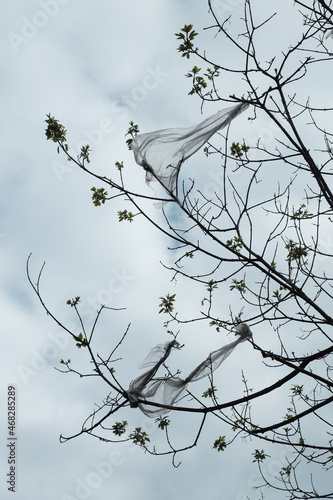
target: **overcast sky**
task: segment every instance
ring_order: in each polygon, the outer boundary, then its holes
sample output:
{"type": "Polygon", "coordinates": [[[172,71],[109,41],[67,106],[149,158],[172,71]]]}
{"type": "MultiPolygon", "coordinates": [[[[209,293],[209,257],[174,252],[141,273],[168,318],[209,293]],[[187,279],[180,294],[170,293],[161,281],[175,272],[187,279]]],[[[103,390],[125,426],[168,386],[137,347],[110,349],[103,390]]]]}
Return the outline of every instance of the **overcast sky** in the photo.
{"type": "MultiPolygon", "coordinates": [[[[194,23],[205,47],[218,57],[231,58],[211,33],[202,30],[211,23],[205,1],[163,0],[100,0],[96,2],[85,0],[14,0],[2,6],[1,24],[1,200],[0,220],[1,312],[1,473],[0,494],[2,499],[12,498],[4,478],[8,471],[7,456],[6,396],[8,384],[16,384],[18,400],[17,427],[18,491],[15,498],[29,500],[44,498],[54,500],[93,499],[141,500],[190,498],[211,500],[257,498],[259,493],[252,494],[252,487],[259,484],[256,466],[250,462],[254,444],[240,442],[224,454],[212,450],[212,439],[228,431],[212,420],[204,432],[198,447],[181,457],[182,465],[177,469],[172,467],[170,458],[153,458],[132,445],[110,445],[85,436],[64,444],[59,444],[58,435],[76,433],[92,408],[106,396],[106,387],[99,381],[61,374],[54,369],[60,358],[77,360],[79,366],[83,366],[84,357],[44,312],[26,279],[25,270],[27,257],[31,253],[31,271],[34,281],[44,261],[42,293],[51,310],[65,323],[77,321],[65,301],[76,295],[82,296],[82,306],[90,319],[100,303],[115,307],[126,307],[126,311],[106,312],[98,332],[100,349],[106,353],[118,342],[130,322],[131,328],[120,353],[119,374],[125,386],[136,376],[138,364],[155,344],[168,340],[158,308],[158,297],[175,291],[170,274],[159,264],[173,262],[164,237],[142,220],[118,224],[117,211],[131,208],[122,201],[97,207],[92,204],[90,187],[102,187],[58,155],[54,144],[46,141],[44,120],[50,112],[67,128],[69,146],[77,152],[82,144],[91,143],[93,170],[107,176],[116,176],[115,161],[124,161],[128,184],[153,194],[144,182],[144,172],[135,163],[124,142],[129,120],[139,123],[141,132],[176,126],[187,127],[218,111],[216,104],[207,105],[201,115],[199,99],[188,95],[189,82],[184,76],[195,63],[179,56],[175,34],[185,24],[194,23]]],[[[187,346],[176,358],[185,370],[202,361],[202,356],[229,340],[209,330],[203,344],[201,329],[193,327],[192,338],[186,328],[182,340],[187,346]]],[[[246,117],[239,117],[239,135],[255,141],[259,133],[274,134],[272,126],[261,117],[249,132],[246,117]]],[[[156,435],[154,424],[136,409],[120,416],[156,435]]],[[[241,15],[242,1],[226,0],[216,3],[221,18],[231,12],[241,15]]],[[[179,442],[195,431],[195,421],[178,416],[180,432],[174,437],[179,442]]],[[[284,450],[268,462],[268,474],[275,474],[284,464],[284,450]]],[[[241,345],[235,369],[239,375],[248,357],[247,345],[241,345]]],[[[180,283],[178,291],[184,304],[199,299],[180,283]]],[[[231,360],[219,378],[228,392],[232,386],[226,375],[233,365],[231,360]]],[[[197,158],[184,168],[200,166],[206,157],[200,151],[197,158]]],[[[238,91],[229,81],[226,85],[226,95],[238,91]]],[[[271,43],[281,43],[281,32],[271,36],[271,43]]],[[[284,23],[285,34],[292,27],[289,16],[284,23]]],[[[214,182],[214,168],[206,184],[214,182]]]]}

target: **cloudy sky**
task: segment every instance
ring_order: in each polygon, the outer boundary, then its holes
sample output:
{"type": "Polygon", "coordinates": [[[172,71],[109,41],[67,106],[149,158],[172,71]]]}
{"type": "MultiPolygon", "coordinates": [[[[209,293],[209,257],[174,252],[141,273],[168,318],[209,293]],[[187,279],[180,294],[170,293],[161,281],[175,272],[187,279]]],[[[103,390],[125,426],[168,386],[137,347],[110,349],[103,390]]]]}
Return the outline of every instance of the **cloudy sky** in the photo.
{"type": "MultiPolygon", "coordinates": [[[[226,62],[233,57],[212,34],[202,29],[211,24],[206,2],[179,0],[137,2],[133,0],[48,0],[32,1],[14,0],[3,5],[1,19],[1,131],[2,143],[0,235],[1,297],[1,405],[0,494],[3,499],[12,498],[4,478],[8,471],[6,408],[7,386],[14,384],[17,391],[17,498],[58,500],[89,499],[145,500],[178,498],[245,499],[260,482],[255,464],[251,464],[252,444],[239,442],[226,455],[212,450],[212,439],[228,431],[212,421],[204,432],[199,446],[182,457],[182,467],[173,468],[169,457],[153,458],[132,445],[110,445],[85,436],[60,445],[58,436],[76,433],[84,420],[106,394],[106,387],[99,381],[61,374],[54,369],[61,358],[70,359],[79,366],[87,366],[88,361],[43,311],[26,278],[26,260],[31,253],[31,272],[34,282],[45,261],[41,292],[48,306],[62,322],[78,328],[77,320],[66,304],[67,299],[80,294],[88,323],[101,303],[126,311],[108,311],[101,320],[97,343],[103,355],[113,349],[130,322],[130,331],[120,351],[119,375],[125,387],[136,375],[138,363],[155,344],[168,340],[158,308],[159,296],[176,291],[160,261],[170,265],[173,257],[167,251],[168,241],[144,221],[139,220],[132,224],[117,222],[117,211],[130,207],[122,200],[95,208],[91,200],[91,187],[98,184],[57,154],[54,144],[46,141],[44,120],[49,112],[67,127],[69,146],[77,152],[82,144],[91,143],[92,170],[107,176],[116,176],[115,161],[124,161],[124,173],[129,185],[149,194],[154,192],[144,183],[144,172],[135,163],[124,142],[129,120],[139,123],[141,131],[178,126],[188,127],[217,111],[216,104],[207,105],[201,115],[200,102],[188,94],[189,82],[184,76],[194,65],[178,54],[175,34],[185,24],[194,24],[205,47],[226,62]]],[[[209,331],[203,344],[201,331],[194,326],[192,332],[185,328],[183,339],[188,351],[182,351],[184,370],[202,361],[202,354],[228,341],[209,331]]],[[[275,132],[264,118],[259,118],[250,133],[245,116],[239,119],[239,136],[255,139],[262,130],[269,136],[275,132]]],[[[174,435],[176,442],[186,444],[194,435],[196,421],[178,416],[180,433],[174,435]]],[[[120,417],[141,426],[159,441],[154,424],[136,409],[120,417]]],[[[220,18],[230,13],[242,15],[242,0],[215,2],[220,18]]],[[[268,474],[274,475],[284,463],[284,449],[268,463],[268,474]]],[[[235,369],[239,375],[247,357],[247,347],[241,345],[235,369]]],[[[199,299],[180,284],[177,293],[183,293],[183,304],[199,299]]],[[[240,84],[231,80],[225,83],[226,96],[237,91],[240,84]]],[[[188,169],[209,161],[201,152],[188,169]]],[[[271,34],[271,44],[282,43],[280,34],[271,34]]],[[[284,23],[285,34],[292,27],[289,16],[284,23]]],[[[231,381],[222,377],[227,390],[231,391],[231,381]]],[[[215,181],[212,169],[207,186],[215,181]]],[[[233,368],[231,361],[224,374],[233,368]]]]}

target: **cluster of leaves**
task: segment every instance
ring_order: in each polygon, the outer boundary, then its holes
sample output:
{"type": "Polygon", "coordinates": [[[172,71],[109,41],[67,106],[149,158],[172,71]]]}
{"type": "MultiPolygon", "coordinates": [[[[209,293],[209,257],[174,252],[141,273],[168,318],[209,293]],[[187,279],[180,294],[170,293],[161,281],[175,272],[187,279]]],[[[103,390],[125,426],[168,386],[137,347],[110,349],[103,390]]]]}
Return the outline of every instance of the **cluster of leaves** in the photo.
{"type": "Polygon", "coordinates": [[[234,422],[234,426],[233,424],[232,429],[235,433],[239,428],[243,429],[246,423],[249,423],[249,419],[247,418],[239,418],[241,419],[236,419],[234,422]]]}
{"type": "Polygon", "coordinates": [[[120,172],[124,167],[123,162],[119,162],[117,161],[116,160],[115,165],[120,172]]]}
{"type": "Polygon", "coordinates": [[[234,279],[232,280],[233,284],[229,286],[230,290],[234,290],[235,289],[242,293],[245,293],[247,289],[246,284],[244,280],[238,280],[234,279]]]}
{"type": "MultiPolygon", "coordinates": [[[[87,339],[84,337],[82,333],[78,335],[72,334],[73,339],[76,341],[76,346],[79,348],[85,347],[89,344],[88,343],[87,339]]],[[[76,297],[66,300],[66,304],[71,306],[69,307],[73,307],[76,308],[80,301],[80,296],[76,296],[76,297]]],[[[61,364],[67,364],[71,361],[69,359],[67,363],[62,360],[61,359],[61,364]]]]}
{"type": "MultiPolygon", "coordinates": [[[[68,150],[68,146],[66,142],[67,131],[63,125],[59,123],[59,121],[53,117],[49,113],[46,120],[47,126],[45,133],[47,140],[51,140],[56,143],[63,146],[66,152],[68,150]]],[[[59,145],[57,150],[59,154],[59,145]]]]}
{"type": "MultiPolygon", "coordinates": [[[[208,67],[206,73],[204,73],[204,76],[199,75],[201,68],[194,66],[191,71],[186,74],[185,76],[192,79],[192,88],[188,95],[192,95],[197,94],[202,97],[203,95],[203,90],[207,88],[207,79],[211,81],[215,78],[219,76],[220,72],[219,71],[219,66],[213,66],[213,69],[208,67]]],[[[204,95],[206,96],[213,93],[213,89],[212,89],[204,95]]]]}
{"type": "Polygon", "coordinates": [[[77,335],[72,335],[74,340],[76,341],[76,345],[78,348],[87,347],[88,343],[87,339],[84,337],[82,333],[80,333],[80,334],[76,336],[77,335]]]}
{"type": "Polygon", "coordinates": [[[299,396],[303,395],[303,391],[304,387],[303,385],[293,385],[291,388],[291,389],[293,396],[299,395],[297,396],[299,396]]]}
{"type": "Polygon", "coordinates": [[[308,249],[304,246],[299,245],[292,240],[290,238],[287,243],[286,242],[285,247],[288,251],[287,260],[290,261],[299,261],[302,257],[306,257],[308,254],[308,249]]]}
{"type": "Polygon", "coordinates": [[[191,78],[192,78],[192,88],[188,95],[191,95],[196,94],[200,95],[202,94],[202,90],[206,88],[207,87],[207,83],[203,77],[197,74],[202,70],[196,66],[194,66],[190,72],[186,74],[186,77],[191,78]]]}
{"type": "Polygon", "coordinates": [[[80,301],[80,296],[76,296],[76,297],[72,299],[68,299],[66,302],[66,304],[71,306],[72,307],[76,307],[80,301]]]}
{"type": "MultiPolygon", "coordinates": [[[[47,140],[51,140],[56,143],[58,143],[57,152],[60,153],[60,149],[63,149],[67,154],[70,146],[66,143],[67,137],[67,131],[65,127],[54,117],[47,113],[47,118],[45,121],[47,125],[45,133],[47,140]]],[[[85,145],[81,147],[80,153],[77,155],[77,159],[82,167],[85,161],[90,162],[89,152],[91,152],[90,145],[85,145]]],[[[71,161],[73,158],[68,155],[66,160],[71,161]]]]}
{"type": "Polygon", "coordinates": [[[289,420],[293,419],[294,415],[294,410],[291,408],[287,408],[287,412],[285,416],[284,417],[285,420],[289,420]]]}
{"type": "Polygon", "coordinates": [[[282,467],[280,473],[281,476],[285,475],[289,477],[291,472],[291,466],[290,464],[286,467],[282,467]]]}
{"type": "Polygon", "coordinates": [[[194,48],[193,39],[198,35],[193,28],[193,24],[185,25],[180,31],[180,32],[175,34],[178,40],[182,41],[178,48],[178,52],[182,53],[182,57],[190,58],[190,54],[198,52],[199,48],[194,48]]]}
{"type": "MultiPolygon", "coordinates": [[[[134,124],[134,122],[132,121],[130,121],[130,126],[125,136],[130,135],[130,138],[126,140],[126,144],[127,144],[129,150],[133,149],[132,148],[132,143],[139,131],[139,129],[138,125],[134,124]]],[[[117,161],[116,165],[118,166],[120,164],[117,161]],[[118,163],[118,165],[117,164],[118,163]]]]}
{"type": "Polygon", "coordinates": [[[156,423],[158,423],[158,428],[161,428],[159,429],[164,430],[170,424],[170,420],[165,416],[163,417],[159,417],[156,419],[155,420],[156,423]]]}
{"type": "Polygon", "coordinates": [[[121,222],[125,220],[132,223],[134,215],[132,212],[128,211],[125,209],[126,210],[116,212],[118,213],[118,218],[119,222],[121,222]]]}
{"type": "Polygon", "coordinates": [[[209,67],[207,69],[207,73],[205,73],[205,76],[211,81],[212,81],[217,77],[220,75],[220,67],[214,64],[213,69],[209,67]]]}
{"type": "Polygon", "coordinates": [[[147,433],[144,431],[143,431],[141,427],[137,427],[129,436],[130,439],[132,439],[133,443],[140,446],[145,446],[150,440],[147,433]]]}
{"type": "Polygon", "coordinates": [[[226,243],[227,247],[234,251],[240,251],[242,248],[244,244],[243,240],[241,236],[234,236],[234,238],[232,239],[227,240],[226,243]]]}
{"type": "Polygon", "coordinates": [[[120,422],[115,422],[115,423],[111,428],[114,435],[119,436],[123,435],[126,431],[126,428],[128,424],[128,422],[127,421],[124,421],[120,422]]]}
{"type": "Polygon", "coordinates": [[[230,147],[231,155],[237,158],[241,158],[243,155],[243,154],[248,152],[250,148],[248,145],[247,147],[244,141],[240,146],[239,142],[235,143],[234,141],[230,147]]]}
{"type": "Polygon", "coordinates": [[[84,161],[87,161],[87,163],[90,163],[90,159],[89,154],[91,151],[89,143],[88,145],[82,146],[81,149],[80,153],[78,156],[78,161],[81,161],[82,159],[82,164],[84,164],[84,161]]]}
{"type": "Polygon", "coordinates": [[[278,300],[280,301],[282,298],[281,290],[282,292],[282,290],[286,290],[286,288],[282,286],[280,286],[279,289],[273,291],[273,297],[278,300]]]}
{"type": "Polygon", "coordinates": [[[100,188],[92,187],[91,190],[93,193],[92,197],[93,203],[96,206],[101,206],[101,204],[104,204],[107,198],[108,193],[104,188],[100,188]]]}
{"type": "Polygon", "coordinates": [[[60,364],[63,364],[67,365],[71,363],[71,360],[69,359],[66,361],[63,360],[65,359],[60,359],[60,364]]]}
{"type": "Polygon", "coordinates": [[[215,440],[213,445],[213,449],[217,449],[218,452],[223,451],[224,451],[227,446],[226,439],[226,437],[224,436],[219,436],[219,438],[215,440]]]}
{"type": "Polygon", "coordinates": [[[176,294],[171,295],[167,294],[166,297],[160,297],[161,302],[159,305],[160,308],[159,313],[164,313],[168,314],[173,312],[172,311],[174,310],[174,305],[176,294]]]}
{"type": "Polygon", "coordinates": [[[253,463],[256,462],[261,463],[268,457],[270,457],[271,456],[267,454],[263,451],[265,450],[260,450],[256,449],[254,453],[252,454],[254,457],[253,463]]]}
{"type": "Polygon", "coordinates": [[[211,322],[210,320],[209,326],[214,326],[216,327],[216,331],[219,332],[220,332],[221,327],[218,321],[214,320],[212,320],[211,322]]]}
{"type": "Polygon", "coordinates": [[[217,388],[213,385],[211,385],[207,390],[203,392],[202,397],[205,398],[209,398],[214,399],[216,396],[217,388]]]}
{"type": "Polygon", "coordinates": [[[214,290],[218,288],[218,286],[216,282],[212,279],[208,282],[207,287],[207,291],[211,292],[210,293],[214,290]]]}
{"type": "Polygon", "coordinates": [[[305,204],[301,204],[300,208],[298,210],[294,211],[293,210],[293,215],[291,216],[291,220],[304,219],[310,218],[313,217],[313,214],[309,212],[305,204]]]}
{"type": "MultiPolygon", "coordinates": [[[[128,439],[131,439],[134,444],[144,447],[150,440],[147,433],[143,431],[141,427],[137,427],[134,431],[129,434],[128,439]]],[[[122,422],[118,421],[111,427],[113,434],[120,437],[121,436],[126,433],[128,424],[128,422],[124,420],[122,422]]]]}

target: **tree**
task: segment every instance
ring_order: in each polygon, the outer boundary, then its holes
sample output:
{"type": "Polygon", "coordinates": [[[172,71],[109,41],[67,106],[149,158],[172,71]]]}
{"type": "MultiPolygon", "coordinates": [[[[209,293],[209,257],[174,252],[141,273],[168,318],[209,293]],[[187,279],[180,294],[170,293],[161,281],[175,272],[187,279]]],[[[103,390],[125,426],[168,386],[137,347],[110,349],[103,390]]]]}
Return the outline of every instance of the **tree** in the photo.
{"type": "MultiPolygon", "coordinates": [[[[128,333],[127,329],[111,352],[102,357],[95,352],[93,343],[96,326],[102,312],[110,308],[101,305],[91,331],[87,332],[80,313],[80,296],[67,300],[80,320],[82,331],[79,335],[67,329],[50,311],[40,292],[42,269],[35,284],[27,266],[28,278],[43,306],[53,319],[72,336],[78,348],[87,348],[92,361],[93,370],[86,373],[77,372],[69,360],[61,360],[63,372],[96,377],[105,383],[110,393],[105,400],[86,420],[77,434],[63,441],[86,433],[109,442],[131,440],[153,455],[170,454],[175,466],[177,454],[197,445],[208,416],[220,419],[223,435],[213,437],[212,447],[223,452],[239,436],[249,436],[257,443],[252,458],[258,465],[264,484],[285,493],[290,498],[333,498],[333,491],[321,484],[319,473],[333,467],[332,421],[333,381],[331,376],[333,347],[331,331],[333,324],[331,310],[333,279],[330,268],[333,256],[331,249],[325,247],[325,235],[330,234],[333,214],[333,192],[331,188],[332,140],[328,118],[333,109],[326,101],[328,96],[311,94],[314,82],[326,78],[332,60],[333,4],[322,0],[288,2],[295,18],[295,30],[291,40],[280,40],[279,51],[269,57],[269,47],[263,43],[285,14],[285,6],[270,2],[271,13],[265,17],[249,0],[245,0],[241,19],[225,18],[212,0],[207,0],[213,24],[207,28],[223,43],[224,50],[233,55],[230,64],[211,60],[210,55],[196,46],[200,37],[191,24],[185,25],[176,35],[180,43],[178,50],[183,57],[195,60],[208,67],[205,71],[195,65],[186,75],[191,83],[189,94],[199,97],[203,107],[207,102],[248,104],[249,126],[262,116],[270,118],[275,137],[269,142],[260,137],[254,144],[247,144],[240,136],[236,140],[233,125],[206,145],[204,150],[207,157],[213,156],[220,167],[219,180],[212,191],[192,180],[178,185],[178,195],[166,188],[166,197],[156,197],[127,190],[124,163],[117,161],[118,181],[98,175],[88,168],[90,147],[85,145],[76,158],[67,146],[67,130],[53,117],[48,114],[46,135],[76,166],[99,181],[103,187],[92,187],[92,199],[95,206],[123,198],[131,204],[131,210],[118,210],[119,221],[135,222],[136,217],[144,217],[174,243],[177,258],[170,270],[173,280],[185,280],[202,290],[202,309],[189,318],[177,311],[177,294],[160,297],[160,313],[166,316],[165,327],[175,343],[178,336],[171,328],[197,322],[222,332],[232,331],[243,324],[249,325],[254,333],[253,338],[247,338],[262,372],[261,384],[254,389],[250,380],[243,376],[244,392],[229,400],[219,400],[213,372],[209,375],[209,386],[201,396],[187,390],[188,398],[172,405],[155,402],[147,403],[153,408],[163,408],[171,412],[156,418],[156,424],[165,434],[167,449],[157,450],[141,427],[129,428],[127,420],[114,420],[114,414],[133,405],[114,368],[114,356],[128,333]],[[175,412],[200,415],[201,419],[193,441],[182,448],[173,447],[169,432],[175,412]],[[263,465],[268,456],[264,446],[287,447],[293,451],[273,482],[265,476],[263,465]],[[230,306],[229,317],[219,317],[219,300],[239,294],[241,307],[230,306]],[[156,209],[146,210],[146,200],[161,202],[164,221],[155,217],[156,209]],[[286,405],[267,417],[262,409],[281,400],[286,405]],[[231,77],[238,82],[238,94],[227,95],[225,90],[231,77]],[[254,331],[264,327],[268,337],[258,342],[254,331]],[[176,227],[170,214],[169,206],[175,206],[179,214],[176,227]],[[241,182],[235,182],[233,172],[241,172],[241,182]]],[[[131,121],[127,141],[129,149],[140,128],[131,121]]],[[[165,379],[174,377],[165,363],[166,358],[161,361],[166,371],[165,379]]]]}

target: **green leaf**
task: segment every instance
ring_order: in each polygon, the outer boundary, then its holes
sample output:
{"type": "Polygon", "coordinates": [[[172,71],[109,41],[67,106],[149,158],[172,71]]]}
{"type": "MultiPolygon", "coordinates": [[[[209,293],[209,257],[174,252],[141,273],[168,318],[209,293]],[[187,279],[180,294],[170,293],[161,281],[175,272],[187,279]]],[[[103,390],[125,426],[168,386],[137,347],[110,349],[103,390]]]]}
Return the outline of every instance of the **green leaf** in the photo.
{"type": "Polygon", "coordinates": [[[190,58],[190,54],[198,52],[198,48],[194,48],[193,42],[194,38],[198,35],[193,28],[193,24],[185,25],[180,31],[180,32],[175,34],[178,40],[180,40],[183,42],[179,45],[178,50],[181,54],[182,52],[182,57],[190,58]]]}
{"type": "Polygon", "coordinates": [[[293,215],[291,216],[291,220],[301,219],[305,219],[313,217],[313,214],[308,211],[305,204],[301,204],[299,209],[296,211],[293,210],[293,215]]]}
{"type": "Polygon", "coordinates": [[[166,297],[160,297],[161,302],[158,307],[162,308],[159,310],[159,314],[164,313],[170,313],[173,311],[176,294],[171,295],[167,294],[166,297]]]}
{"type": "Polygon", "coordinates": [[[163,430],[170,424],[170,420],[167,417],[163,416],[165,417],[159,417],[155,419],[155,422],[158,423],[158,428],[161,428],[159,429],[163,430]]]}
{"type": "Polygon", "coordinates": [[[202,397],[207,398],[209,398],[208,397],[212,399],[214,398],[217,391],[217,388],[213,385],[210,386],[202,395],[202,397]]]}
{"type": "Polygon", "coordinates": [[[71,306],[72,307],[78,306],[76,305],[80,302],[80,298],[81,297],[77,296],[76,297],[72,299],[68,299],[66,302],[66,304],[71,306]]]}
{"type": "Polygon", "coordinates": [[[77,336],[73,334],[73,336],[72,334],[74,340],[77,342],[76,345],[79,348],[86,347],[88,344],[87,340],[83,337],[82,333],[81,333],[77,336]]]}
{"type": "Polygon", "coordinates": [[[150,440],[147,433],[144,430],[143,432],[141,427],[137,427],[129,436],[130,439],[132,439],[133,443],[140,446],[145,446],[147,442],[150,442],[150,440]]]}
{"type": "Polygon", "coordinates": [[[207,83],[203,77],[201,76],[197,76],[201,69],[196,66],[194,66],[190,72],[186,74],[186,77],[191,78],[192,78],[192,88],[190,92],[189,91],[189,95],[198,94],[198,95],[202,95],[202,90],[207,87],[207,83]]]}
{"type": "Polygon", "coordinates": [[[309,249],[304,246],[298,245],[293,240],[289,239],[285,246],[285,247],[288,251],[287,260],[292,261],[299,261],[302,257],[306,257],[308,254],[308,250],[309,249]]]}
{"type": "Polygon", "coordinates": [[[68,147],[65,143],[67,131],[66,130],[64,126],[60,124],[58,120],[53,117],[49,114],[48,113],[46,121],[45,122],[47,123],[47,127],[45,133],[47,140],[51,140],[60,144],[64,146],[67,151],[68,147]]]}
{"type": "Polygon", "coordinates": [[[224,451],[227,446],[227,444],[225,440],[225,436],[219,436],[219,438],[215,440],[213,447],[213,449],[217,449],[218,452],[223,451],[224,451]]]}
{"type": "Polygon", "coordinates": [[[233,284],[229,286],[230,290],[234,290],[235,289],[239,291],[241,293],[246,293],[247,289],[246,285],[244,280],[238,280],[234,279],[232,280],[233,284]]]}
{"type": "Polygon", "coordinates": [[[208,79],[212,81],[215,77],[218,77],[220,73],[219,70],[220,69],[219,66],[214,65],[213,71],[211,68],[207,68],[207,73],[205,73],[205,77],[206,75],[208,79]]]}
{"type": "Polygon", "coordinates": [[[93,203],[95,206],[99,206],[102,204],[104,204],[107,198],[108,192],[103,188],[101,188],[97,189],[96,187],[92,187],[91,190],[93,193],[92,197],[93,203]]]}
{"type": "Polygon", "coordinates": [[[84,161],[87,161],[87,163],[91,163],[90,162],[89,154],[91,150],[89,145],[85,145],[87,146],[82,146],[81,149],[80,153],[77,157],[78,161],[82,160],[82,163],[84,163],[84,161]]]}
{"type": "Polygon", "coordinates": [[[60,359],[60,364],[64,364],[67,365],[71,363],[71,360],[69,359],[66,361],[65,361],[62,359],[60,359]]]}
{"type": "Polygon", "coordinates": [[[125,141],[127,145],[129,150],[133,149],[132,148],[131,146],[134,138],[135,138],[139,131],[139,126],[133,123],[135,122],[131,121],[129,122],[130,126],[125,136],[130,135],[131,137],[125,141]]]}
{"type": "Polygon", "coordinates": [[[253,462],[258,462],[262,463],[267,457],[271,457],[269,456],[271,455],[265,454],[264,450],[260,450],[260,452],[257,448],[254,453],[251,454],[255,457],[254,458],[253,462]]]}
{"type": "Polygon", "coordinates": [[[118,211],[118,218],[119,222],[121,222],[125,220],[129,221],[127,222],[132,222],[133,220],[134,215],[132,212],[128,212],[126,209],[122,211],[118,211]]]}
{"type": "Polygon", "coordinates": [[[244,244],[243,240],[241,236],[234,236],[233,238],[226,241],[226,245],[232,250],[235,251],[239,251],[243,248],[244,244]]]}
{"type": "Polygon", "coordinates": [[[249,151],[250,147],[245,145],[245,141],[241,146],[238,141],[237,143],[233,142],[230,148],[231,151],[231,155],[237,157],[235,158],[240,158],[242,157],[244,153],[246,153],[249,151]]]}
{"type": "Polygon", "coordinates": [[[207,285],[207,291],[212,292],[213,290],[218,288],[218,287],[217,283],[213,280],[210,280],[207,285]]]}
{"type": "Polygon", "coordinates": [[[128,424],[128,422],[127,421],[123,421],[121,422],[115,422],[115,423],[111,428],[114,435],[120,436],[126,432],[126,428],[128,424]]]}
{"type": "Polygon", "coordinates": [[[301,385],[293,385],[291,388],[291,390],[294,396],[299,395],[300,397],[303,393],[303,387],[305,386],[301,385]]]}
{"type": "Polygon", "coordinates": [[[220,332],[220,326],[217,326],[215,325],[218,325],[217,321],[213,320],[211,322],[210,320],[209,326],[215,326],[216,326],[216,330],[218,332],[220,332]]]}
{"type": "Polygon", "coordinates": [[[280,473],[281,476],[286,475],[289,477],[291,472],[291,466],[290,464],[286,467],[282,467],[280,473]]]}

